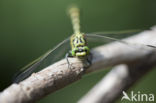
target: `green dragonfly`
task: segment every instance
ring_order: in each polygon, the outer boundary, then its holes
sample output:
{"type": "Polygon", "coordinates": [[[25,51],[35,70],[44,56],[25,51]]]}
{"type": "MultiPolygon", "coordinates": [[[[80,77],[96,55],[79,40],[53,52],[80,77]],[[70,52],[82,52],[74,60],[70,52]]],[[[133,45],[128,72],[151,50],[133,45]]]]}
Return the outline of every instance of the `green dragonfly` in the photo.
{"type": "MultiPolygon", "coordinates": [[[[95,44],[100,42],[102,44],[107,43],[112,41],[116,41],[126,45],[131,45],[131,44],[120,39],[117,39],[120,34],[121,34],[123,38],[127,36],[128,35],[138,33],[133,31],[124,31],[114,32],[110,32],[102,33],[104,32],[94,33],[84,33],[80,32],[80,30],[79,9],[76,7],[71,7],[69,10],[69,14],[72,22],[74,34],[70,37],[67,38],[61,42],[42,56],[37,59],[23,68],[19,71],[14,78],[13,82],[15,82],[17,83],[25,79],[30,76],[33,72],[37,72],[46,67],[61,59],[61,58],[65,56],[70,69],[70,62],[68,61],[68,57],[76,57],[83,61],[86,60],[90,65],[92,61],[91,58],[88,58],[91,54],[90,50],[88,46],[92,44],[95,44]],[[116,36],[117,37],[112,37],[110,36],[116,36]],[[66,52],[66,57],[65,55],[66,52]],[[109,36],[107,36],[108,34],[109,36]]],[[[144,47],[156,48],[155,46],[150,45],[138,44],[144,47]]],[[[99,45],[98,43],[97,45],[99,45]]],[[[135,46],[134,44],[133,46],[135,46]]]]}

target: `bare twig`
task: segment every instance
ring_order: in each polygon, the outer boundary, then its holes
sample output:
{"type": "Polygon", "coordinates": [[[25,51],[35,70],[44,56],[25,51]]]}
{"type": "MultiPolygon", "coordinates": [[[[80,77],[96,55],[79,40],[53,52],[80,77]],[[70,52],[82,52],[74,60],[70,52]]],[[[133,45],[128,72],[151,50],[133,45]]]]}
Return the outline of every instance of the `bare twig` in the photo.
{"type": "MultiPolygon", "coordinates": [[[[64,87],[69,84],[81,78],[83,74],[87,73],[92,72],[101,68],[102,68],[119,64],[124,63],[132,63],[137,62],[141,59],[143,59],[150,54],[151,54],[156,50],[152,49],[146,49],[138,46],[139,49],[137,49],[133,46],[128,47],[128,46],[115,42],[105,46],[101,46],[93,49],[92,51],[93,57],[93,63],[90,68],[82,68],[84,67],[82,62],[75,58],[71,58],[69,59],[72,64],[72,68],[70,70],[66,61],[67,60],[62,60],[48,67],[37,73],[32,74],[30,77],[23,81],[18,84],[13,84],[0,93],[0,103],[27,103],[34,102],[42,98],[48,94],[54,92],[59,89],[64,87]]],[[[147,44],[156,44],[156,28],[154,28],[154,29],[150,31],[146,31],[140,34],[133,37],[127,39],[126,41],[131,42],[147,44]]]]}

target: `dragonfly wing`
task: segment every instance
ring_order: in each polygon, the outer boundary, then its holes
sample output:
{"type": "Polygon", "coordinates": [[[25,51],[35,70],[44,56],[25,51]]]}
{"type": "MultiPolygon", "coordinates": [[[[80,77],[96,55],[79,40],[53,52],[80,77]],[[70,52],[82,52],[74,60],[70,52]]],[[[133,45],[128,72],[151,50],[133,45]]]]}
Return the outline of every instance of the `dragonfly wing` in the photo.
{"type": "Polygon", "coordinates": [[[125,38],[126,37],[132,35],[134,35],[138,33],[143,31],[144,30],[135,29],[133,30],[128,30],[116,31],[112,31],[98,32],[89,33],[87,34],[92,34],[103,35],[116,38],[121,37],[125,38]]]}
{"type": "Polygon", "coordinates": [[[46,67],[47,67],[53,63],[61,59],[65,56],[65,52],[66,53],[69,51],[70,47],[70,38],[67,38],[52,49],[50,50],[42,56],[37,59],[23,68],[22,67],[21,71],[18,71],[20,72],[16,74],[13,80],[13,82],[16,82],[17,83],[25,79],[30,76],[33,72],[37,72],[46,67]]]}
{"type": "Polygon", "coordinates": [[[89,33],[91,34],[86,34],[86,37],[88,41],[88,44],[93,44],[89,42],[91,42],[98,43],[96,44],[101,43],[102,44],[114,41],[121,42],[119,43],[125,44],[131,46],[129,45],[134,46],[140,46],[144,48],[156,48],[156,46],[152,45],[137,43],[139,44],[134,44],[127,42],[123,40],[122,39],[126,37],[131,36],[136,34],[136,32],[129,32],[125,33],[121,33],[117,34],[119,33],[112,33],[104,34],[96,33],[98,34],[89,33]]]}
{"type": "Polygon", "coordinates": [[[114,41],[119,41],[117,40],[121,41],[122,38],[126,38],[126,37],[134,35],[142,31],[138,30],[126,30],[124,31],[117,31],[105,32],[101,32],[87,33],[86,35],[87,39],[90,39],[87,41],[95,42],[99,42],[106,43],[114,41]]]}

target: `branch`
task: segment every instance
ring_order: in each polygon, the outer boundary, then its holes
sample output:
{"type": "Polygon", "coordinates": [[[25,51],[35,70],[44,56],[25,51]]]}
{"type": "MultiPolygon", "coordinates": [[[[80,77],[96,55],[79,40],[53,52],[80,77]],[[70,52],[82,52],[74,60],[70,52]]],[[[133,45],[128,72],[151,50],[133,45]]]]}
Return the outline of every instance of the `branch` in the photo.
{"type": "MultiPolygon", "coordinates": [[[[69,58],[70,63],[72,64],[72,68],[70,69],[69,70],[68,65],[65,59],[62,60],[57,62],[58,63],[53,64],[48,67],[37,73],[33,73],[30,77],[23,81],[18,84],[13,84],[0,93],[0,103],[31,103],[41,99],[50,93],[52,93],[59,89],[60,89],[78,80],[86,73],[92,72],[102,68],[104,68],[115,65],[125,63],[130,63],[137,62],[141,59],[148,57],[149,54],[151,54],[155,57],[152,53],[156,50],[152,49],[147,49],[137,46],[138,49],[134,48],[134,46],[129,46],[116,42],[106,45],[95,48],[91,51],[93,55],[93,61],[92,65],[88,68],[84,68],[84,67],[83,63],[79,60],[75,58],[69,58]]],[[[149,44],[154,45],[152,44],[156,44],[156,28],[152,28],[154,29],[149,31],[144,31],[144,32],[135,36],[134,36],[124,40],[131,42],[149,44]]]]}
{"type": "Polygon", "coordinates": [[[126,90],[130,88],[135,82],[143,76],[149,71],[151,71],[156,64],[156,52],[143,59],[139,62],[129,65],[119,65],[113,68],[105,77],[90,90],[85,96],[80,99],[78,103],[111,103],[115,102],[115,101],[119,96],[120,98],[121,93],[126,90]]]}

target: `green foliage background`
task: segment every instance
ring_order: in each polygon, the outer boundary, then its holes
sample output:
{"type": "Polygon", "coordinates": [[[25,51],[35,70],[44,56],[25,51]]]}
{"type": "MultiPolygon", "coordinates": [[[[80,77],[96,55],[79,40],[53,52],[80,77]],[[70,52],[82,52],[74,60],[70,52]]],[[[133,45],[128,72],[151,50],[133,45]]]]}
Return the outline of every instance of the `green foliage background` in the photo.
{"type": "MultiPolygon", "coordinates": [[[[66,9],[70,4],[74,3],[78,5],[81,9],[81,30],[84,32],[109,31],[131,29],[145,29],[150,27],[156,24],[156,0],[1,0],[0,3],[0,90],[2,90],[8,86],[14,73],[22,67],[41,55],[61,41],[72,34],[72,28],[70,20],[66,13],[66,9]]],[[[106,70],[95,73],[86,76],[81,80],[54,93],[41,100],[39,103],[75,103],[79,99],[103,77],[109,70],[106,70]]],[[[153,71],[143,78],[130,90],[139,91],[143,93],[154,93],[156,96],[156,91],[155,87],[156,85],[155,80],[155,76],[156,70],[154,69],[153,71]]]]}

